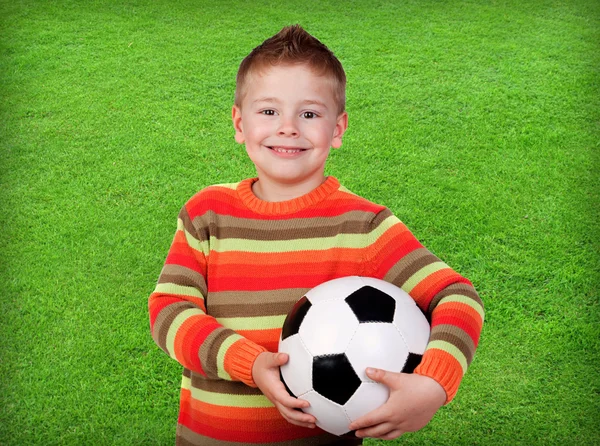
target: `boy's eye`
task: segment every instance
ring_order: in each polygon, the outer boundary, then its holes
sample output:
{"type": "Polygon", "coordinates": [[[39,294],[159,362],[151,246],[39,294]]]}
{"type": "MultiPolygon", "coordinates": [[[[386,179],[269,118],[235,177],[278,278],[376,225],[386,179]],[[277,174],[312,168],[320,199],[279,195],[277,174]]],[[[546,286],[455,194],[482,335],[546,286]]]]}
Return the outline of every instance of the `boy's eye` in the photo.
{"type": "Polygon", "coordinates": [[[315,118],[317,116],[316,113],[308,111],[302,114],[303,117],[309,119],[315,118]]]}
{"type": "Polygon", "coordinates": [[[263,110],[261,113],[268,116],[272,116],[275,115],[275,111],[270,109],[266,109],[268,110],[263,110]]]}

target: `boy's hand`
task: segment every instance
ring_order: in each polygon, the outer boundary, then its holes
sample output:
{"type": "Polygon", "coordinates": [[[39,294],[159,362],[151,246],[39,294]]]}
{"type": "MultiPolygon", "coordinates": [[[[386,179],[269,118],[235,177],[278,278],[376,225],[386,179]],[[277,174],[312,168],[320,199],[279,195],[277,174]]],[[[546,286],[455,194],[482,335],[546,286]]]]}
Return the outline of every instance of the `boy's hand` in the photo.
{"type": "Polygon", "coordinates": [[[288,361],[288,355],[284,353],[278,353],[264,352],[259,354],[254,363],[252,369],[252,374],[254,381],[258,387],[263,393],[275,406],[286,420],[291,423],[300,426],[314,428],[316,421],[314,416],[295,409],[305,408],[310,405],[307,401],[298,399],[289,395],[280,379],[279,367],[288,361]]]}
{"type": "Polygon", "coordinates": [[[367,437],[389,440],[399,437],[404,433],[416,431],[424,427],[432,418],[437,411],[446,401],[446,394],[441,385],[431,378],[425,376],[414,374],[395,373],[378,369],[367,369],[367,376],[374,381],[379,382],[389,387],[390,393],[389,399],[385,404],[351,423],[349,429],[357,431],[355,435],[362,438],[367,437]]]}

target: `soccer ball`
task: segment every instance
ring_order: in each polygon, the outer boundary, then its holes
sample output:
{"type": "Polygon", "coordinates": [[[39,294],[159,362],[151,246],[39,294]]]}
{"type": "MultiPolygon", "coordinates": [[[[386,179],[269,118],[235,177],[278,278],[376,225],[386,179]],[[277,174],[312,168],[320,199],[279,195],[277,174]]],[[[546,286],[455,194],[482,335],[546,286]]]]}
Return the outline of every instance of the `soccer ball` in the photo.
{"type": "Polygon", "coordinates": [[[387,282],[372,278],[353,276],[328,281],[312,289],[293,306],[284,323],[279,344],[279,351],[289,354],[289,361],[280,368],[282,380],[291,395],[308,401],[311,406],[304,410],[317,418],[317,426],[338,436],[349,432],[349,424],[363,415],[375,409],[387,401],[390,390],[384,385],[370,380],[365,373],[368,366],[394,372],[412,373],[420,362],[428,342],[430,331],[427,320],[412,298],[401,289],[387,282]]]}

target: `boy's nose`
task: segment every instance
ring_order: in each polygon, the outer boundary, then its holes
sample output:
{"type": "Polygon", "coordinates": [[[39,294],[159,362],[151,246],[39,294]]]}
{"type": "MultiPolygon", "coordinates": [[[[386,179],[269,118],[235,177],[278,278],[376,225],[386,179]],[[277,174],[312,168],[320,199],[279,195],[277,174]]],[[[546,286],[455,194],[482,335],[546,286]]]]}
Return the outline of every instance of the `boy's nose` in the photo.
{"type": "Polygon", "coordinates": [[[282,119],[279,127],[276,133],[281,136],[298,136],[299,133],[296,125],[293,119],[282,119]]]}

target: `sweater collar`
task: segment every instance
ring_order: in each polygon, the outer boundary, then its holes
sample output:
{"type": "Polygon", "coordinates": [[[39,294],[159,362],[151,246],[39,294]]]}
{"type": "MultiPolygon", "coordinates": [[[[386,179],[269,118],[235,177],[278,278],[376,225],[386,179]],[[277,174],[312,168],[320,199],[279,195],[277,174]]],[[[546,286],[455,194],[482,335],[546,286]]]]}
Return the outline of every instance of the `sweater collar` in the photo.
{"type": "Polygon", "coordinates": [[[241,181],[237,188],[238,195],[246,207],[260,214],[268,214],[275,215],[290,214],[304,209],[320,202],[339,189],[340,185],[339,181],[334,177],[328,176],[322,184],[307,194],[294,199],[280,202],[272,202],[264,201],[255,196],[252,190],[252,186],[259,178],[251,178],[241,181]]]}

